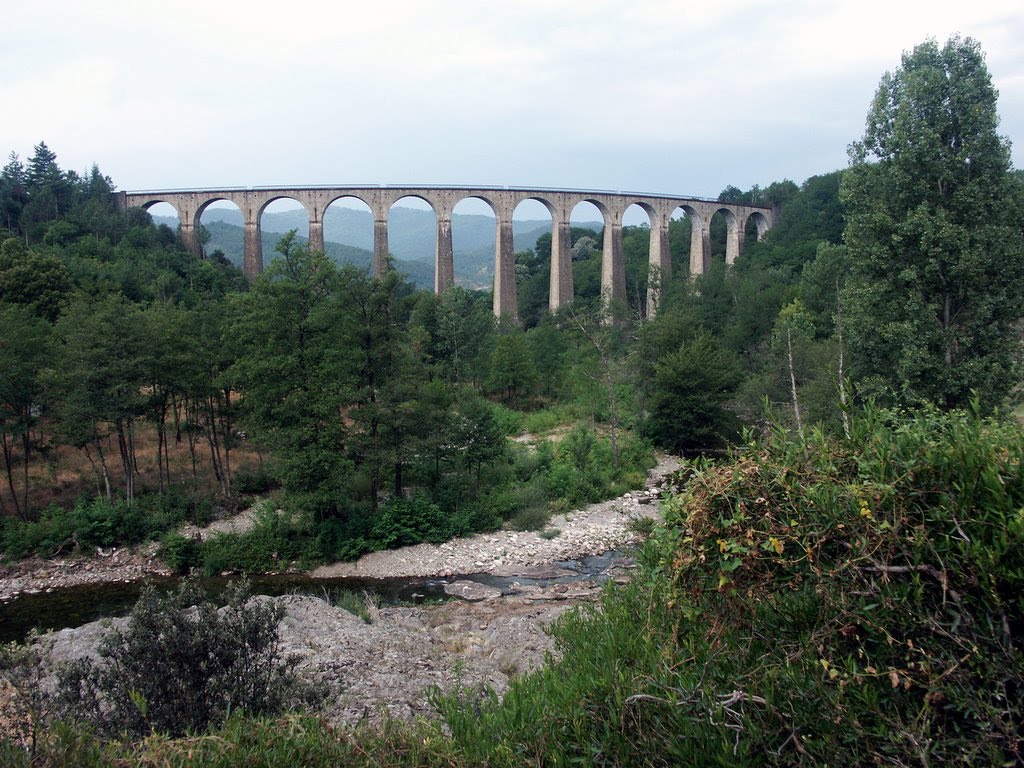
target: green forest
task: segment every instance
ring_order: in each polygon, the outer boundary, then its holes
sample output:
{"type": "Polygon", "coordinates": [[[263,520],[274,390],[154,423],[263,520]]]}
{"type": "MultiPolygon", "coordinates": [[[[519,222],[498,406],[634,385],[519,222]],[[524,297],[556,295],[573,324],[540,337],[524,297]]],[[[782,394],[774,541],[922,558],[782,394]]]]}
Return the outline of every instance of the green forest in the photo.
{"type": "MultiPolygon", "coordinates": [[[[310,249],[294,232],[280,240],[264,274],[249,283],[221,252],[200,260],[142,210],[117,211],[110,177],[66,170],[43,141],[24,162],[13,152],[0,173],[0,554],[6,559],[92,553],[96,548],[160,541],[160,556],[179,573],[264,572],[355,558],[367,552],[505,528],[545,531],[552,515],[641,486],[658,450],[684,456],[684,467],[628,586],[607,589],[597,606],[567,614],[554,629],[559,656],[516,682],[502,699],[484,689],[434,697],[439,720],[339,731],[283,701],[235,699],[176,733],[155,727],[107,733],[56,721],[42,732],[32,754],[3,738],[0,761],[12,765],[642,765],[1012,765],[1024,762],[1024,514],[1024,435],[1018,419],[1024,310],[1024,177],[1011,166],[1009,141],[999,134],[996,90],[975,41],[921,43],[882,79],[846,168],[807,179],[722,191],[720,199],[776,207],[779,223],[727,267],[725,219],[712,220],[712,265],[704,275],[688,274],[690,223],[671,221],[672,274],[662,281],[656,315],[646,312],[649,229],[624,227],[627,305],[601,306],[601,232],[572,228],[574,300],[556,315],[548,312],[551,235],[516,255],[518,323],[496,320],[489,291],[419,289],[397,268],[379,277],[310,249]],[[251,531],[198,541],[175,533],[184,521],[200,524],[268,497],[274,502],[251,531]],[[549,437],[534,450],[509,439],[523,433],[549,437]]],[[[10,645],[0,672],[25,657],[10,645]]]]}

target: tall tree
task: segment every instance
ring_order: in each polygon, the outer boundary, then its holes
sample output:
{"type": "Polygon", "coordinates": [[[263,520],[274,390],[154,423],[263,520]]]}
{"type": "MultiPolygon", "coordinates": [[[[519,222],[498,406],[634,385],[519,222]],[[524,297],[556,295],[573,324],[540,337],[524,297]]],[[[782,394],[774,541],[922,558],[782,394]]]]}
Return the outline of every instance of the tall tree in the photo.
{"type": "Polygon", "coordinates": [[[976,41],[954,37],[941,47],[931,39],[903,56],[901,68],[883,77],[870,110],[863,140],[850,146],[850,168],[842,179],[841,194],[847,209],[846,242],[851,270],[846,291],[851,366],[863,392],[875,393],[906,388],[908,394],[950,407],[965,404],[975,388],[989,408],[1000,402],[1018,378],[1013,363],[1018,340],[1013,325],[1024,313],[1024,208],[1020,181],[1011,173],[1009,142],[998,135],[997,94],[976,41]]]}

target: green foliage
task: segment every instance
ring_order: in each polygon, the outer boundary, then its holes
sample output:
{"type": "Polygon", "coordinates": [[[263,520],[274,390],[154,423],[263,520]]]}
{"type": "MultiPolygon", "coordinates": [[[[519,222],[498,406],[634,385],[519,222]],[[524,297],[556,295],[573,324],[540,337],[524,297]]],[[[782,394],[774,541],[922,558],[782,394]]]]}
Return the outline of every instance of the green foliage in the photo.
{"type": "Polygon", "coordinates": [[[296,517],[270,508],[259,513],[251,529],[243,533],[218,533],[203,541],[200,549],[203,570],[206,575],[214,575],[224,572],[260,573],[285,570],[291,564],[300,560],[317,559],[311,544],[313,528],[308,520],[296,517]]]}
{"type": "Polygon", "coordinates": [[[844,301],[849,307],[850,350],[854,371],[864,393],[885,396],[890,390],[953,407],[966,405],[975,389],[987,409],[998,405],[1020,378],[1014,363],[1019,348],[1016,324],[1024,312],[1024,235],[1021,227],[1024,189],[1011,171],[1009,143],[997,134],[996,94],[980,48],[973,40],[954,37],[940,48],[933,39],[904,54],[901,68],[883,77],[870,111],[863,140],[851,146],[851,166],[843,178],[842,195],[848,212],[845,236],[850,268],[844,301]]]}
{"type": "Polygon", "coordinates": [[[702,332],[659,361],[656,366],[650,401],[650,417],[647,432],[656,443],[674,450],[689,450],[716,447],[727,441],[735,431],[735,418],[726,407],[726,401],[740,384],[741,373],[735,358],[709,335],[702,332]]]}
{"type": "Polygon", "coordinates": [[[852,441],[842,442],[815,431],[805,447],[779,437],[730,465],[693,465],[685,492],[665,505],[666,521],[645,550],[644,569],[627,588],[605,592],[598,607],[564,615],[554,629],[559,655],[537,672],[514,681],[502,699],[475,691],[436,698],[458,754],[488,764],[568,764],[595,760],[614,765],[829,764],[1011,764],[1019,760],[1021,706],[1016,691],[1024,670],[1019,644],[1023,614],[1024,550],[1024,431],[962,412],[901,414],[876,410],[854,420],[852,441]]]}
{"type": "Polygon", "coordinates": [[[198,502],[179,494],[150,494],[138,498],[132,505],[121,499],[112,503],[101,498],[80,500],[70,511],[53,505],[42,511],[38,520],[30,522],[7,519],[0,522],[0,551],[5,557],[16,559],[34,555],[52,557],[62,553],[94,554],[96,548],[136,544],[153,538],[203,512],[201,508],[209,506],[209,501],[198,502]]]}
{"type": "Polygon", "coordinates": [[[453,533],[450,521],[437,505],[422,497],[417,496],[411,499],[392,499],[380,506],[372,531],[373,540],[382,548],[394,548],[424,542],[440,543],[450,538],[453,533]]]}
{"type": "Polygon", "coordinates": [[[177,736],[221,722],[231,712],[256,714],[275,713],[289,705],[300,689],[293,671],[295,659],[282,660],[277,628],[284,611],[280,605],[264,600],[248,600],[245,583],[236,585],[223,608],[204,598],[196,582],[185,582],[173,593],[163,598],[152,588],[147,588],[135,605],[123,630],[114,630],[101,644],[98,662],[82,660],[68,664],[59,675],[58,691],[67,715],[91,722],[101,734],[129,734],[139,737],[153,731],[177,736]]]}

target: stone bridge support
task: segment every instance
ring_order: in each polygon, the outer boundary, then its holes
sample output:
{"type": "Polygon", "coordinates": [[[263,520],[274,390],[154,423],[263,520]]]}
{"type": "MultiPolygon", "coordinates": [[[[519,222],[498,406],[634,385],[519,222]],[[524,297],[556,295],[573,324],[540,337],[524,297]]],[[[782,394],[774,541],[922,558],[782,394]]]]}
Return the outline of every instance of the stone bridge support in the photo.
{"type": "Polygon", "coordinates": [[[433,209],[437,221],[435,244],[435,291],[440,293],[454,285],[454,260],[452,242],[452,212],[459,201],[471,196],[486,201],[496,213],[496,234],[493,307],[496,316],[516,319],[517,311],[513,233],[513,212],[519,203],[528,199],[542,203],[552,216],[552,234],[549,308],[553,313],[573,301],[570,214],[578,203],[586,201],[597,207],[603,218],[601,293],[607,307],[626,301],[622,222],[626,209],[635,203],[646,211],[650,220],[649,271],[647,298],[648,316],[656,313],[662,286],[671,274],[668,230],[672,213],[681,207],[692,223],[688,269],[692,277],[706,273],[711,259],[710,223],[715,213],[723,215],[727,228],[725,262],[731,265],[741,256],[747,223],[753,216],[759,240],[775,223],[775,212],[770,208],[667,195],[624,194],[611,192],[495,187],[301,187],[287,188],[152,191],[115,193],[119,206],[148,208],[161,201],[172,205],[179,215],[181,243],[194,255],[203,256],[198,230],[202,213],[211,203],[224,199],[237,205],[243,216],[244,241],[243,271],[250,280],[262,273],[264,264],[260,221],[267,204],[286,197],[302,204],[308,215],[310,248],[324,249],[323,216],[329,204],[345,196],[362,200],[370,209],[374,222],[372,274],[382,275],[388,264],[388,213],[395,202],[409,196],[423,200],[433,209]]]}

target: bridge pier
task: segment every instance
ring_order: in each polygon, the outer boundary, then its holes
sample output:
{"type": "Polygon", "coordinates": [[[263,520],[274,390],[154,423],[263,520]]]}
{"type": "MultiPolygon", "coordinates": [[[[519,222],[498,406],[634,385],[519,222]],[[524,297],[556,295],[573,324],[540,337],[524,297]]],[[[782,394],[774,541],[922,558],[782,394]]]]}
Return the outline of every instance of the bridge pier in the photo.
{"type": "Polygon", "coordinates": [[[311,251],[317,251],[323,254],[325,247],[323,222],[310,220],[309,227],[308,243],[311,251]]]}
{"type": "Polygon", "coordinates": [[[452,237],[450,212],[438,212],[436,224],[435,275],[435,293],[440,294],[454,285],[454,271],[452,237]]]}
{"type": "Polygon", "coordinates": [[[253,218],[246,217],[244,224],[243,253],[243,272],[246,278],[251,281],[263,272],[263,261],[261,231],[258,216],[253,218]]]}
{"type": "Polygon", "coordinates": [[[551,262],[549,290],[549,309],[553,313],[570,303],[573,298],[573,277],[571,253],[571,231],[567,213],[563,209],[553,216],[552,227],[551,262]]]}
{"type": "Polygon", "coordinates": [[[375,214],[374,227],[373,254],[373,262],[372,273],[374,277],[382,277],[387,266],[389,251],[387,221],[386,212],[382,218],[375,214]]]}
{"type": "Polygon", "coordinates": [[[622,234],[621,213],[610,211],[606,218],[603,241],[601,281],[601,290],[602,302],[606,315],[610,316],[620,309],[626,298],[624,270],[623,238],[622,234]]]}
{"type": "Polygon", "coordinates": [[[509,319],[515,322],[518,316],[513,229],[511,216],[502,211],[497,213],[495,267],[493,294],[493,312],[496,317],[509,319]]]}
{"type": "Polygon", "coordinates": [[[651,222],[649,249],[649,261],[646,306],[646,317],[651,320],[656,316],[657,306],[660,299],[663,287],[669,279],[671,274],[671,257],[669,243],[668,214],[659,212],[649,215],[651,222]]]}

